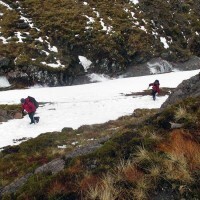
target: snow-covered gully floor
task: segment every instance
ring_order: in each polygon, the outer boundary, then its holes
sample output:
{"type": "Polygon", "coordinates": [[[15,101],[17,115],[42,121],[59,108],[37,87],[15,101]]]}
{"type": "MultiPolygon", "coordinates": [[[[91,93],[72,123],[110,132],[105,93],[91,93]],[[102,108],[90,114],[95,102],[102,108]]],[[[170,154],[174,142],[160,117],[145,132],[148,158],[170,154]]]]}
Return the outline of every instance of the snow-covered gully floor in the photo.
{"type": "Polygon", "coordinates": [[[34,88],[22,90],[16,90],[0,92],[0,104],[18,104],[21,98],[29,96],[33,96],[40,102],[46,102],[43,107],[39,107],[37,112],[40,117],[40,122],[34,125],[30,125],[28,116],[22,119],[11,120],[7,122],[0,124],[0,147],[14,144],[12,139],[19,139],[25,137],[29,138],[31,137],[35,137],[42,133],[56,131],[60,131],[65,127],[79,128],[82,125],[89,124],[102,123],[107,121],[116,119],[121,116],[131,114],[137,108],[159,108],[164,101],[166,100],[167,96],[159,97],[154,102],[150,96],[139,96],[135,97],[122,95],[125,94],[129,94],[132,92],[139,92],[148,88],[149,83],[153,82],[155,79],[159,79],[161,87],[169,87],[174,88],[184,80],[196,75],[200,70],[193,70],[195,71],[175,72],[157,75],[117,79],[103,82],[75,86],[44,88],[34,88]]]}

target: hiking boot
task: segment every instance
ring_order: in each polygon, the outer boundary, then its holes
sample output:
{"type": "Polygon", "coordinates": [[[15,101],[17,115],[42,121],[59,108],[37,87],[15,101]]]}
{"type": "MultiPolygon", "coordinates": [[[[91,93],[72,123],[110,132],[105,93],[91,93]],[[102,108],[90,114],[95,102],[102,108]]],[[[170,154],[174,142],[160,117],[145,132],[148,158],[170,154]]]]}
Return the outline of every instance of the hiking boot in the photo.
{"type": "Polygon", "coordinates": [[[37,124],[39,122],[39,118],[41,117],[36,117],[34,118],[36,122],[37,124]]]}
{"type": "Polygon", "coordinates": [[[35,124],[35,122],[30,122],[30,124],[35,124]]]}

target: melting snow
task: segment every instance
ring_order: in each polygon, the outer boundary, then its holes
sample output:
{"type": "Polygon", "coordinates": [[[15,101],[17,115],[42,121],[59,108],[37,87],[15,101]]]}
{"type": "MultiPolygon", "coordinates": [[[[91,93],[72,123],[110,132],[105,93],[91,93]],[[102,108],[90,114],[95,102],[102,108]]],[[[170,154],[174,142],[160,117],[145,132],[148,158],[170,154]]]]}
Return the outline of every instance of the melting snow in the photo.
{"type": "Polygon", "coordinates": [[[148,62],[147,64],[149,69],[150,69],[151,74],[165,73],[168,72],[172,71],[172,67],[173,68],[171,64],[168,62],[164,60],[160,60],[162,61],[152,63],[148,62]]]}
{"type": "Polygon", "coordinates": [[[83,56],[78,56],[79,59],[81,64],[84,68],[87,73],[87,69],[91,66],[90,65],[93,63],[85,57],[83,56]]]}
{"type": "Polygon", "coordinates": [[[6,7],[8,8],[6,9],[12,10],[12,8],[7,4],[2,1],[0,1],[0,4],[6,7]]]}
{"type": "Polygon", "coordinates": [[[132,114],[133,111],[138,108],[159,108],[163,102],[167,99],[167,96],[158,96],[155,102],[153,101],[151,96],[126,96],[123,94],[129,94],[133,92],[139,92],[147,89],[149,84],[157,79],[160,81],[161,87],[175,87],[184,80],[189,78],[200,72],[200,70],[193,70],[195,71],[176,72],[147,76],[108,80],[103,82],[81,85],[64,87],[40,88],[18,90],[2,91],[0,97],[0,104],[19,104],[21,98],[24,97],[31,96],[35,97],[38,101],[43,103],[38,109],[37,113],[40,117],[40,123],[33,125],[29,124],[30,120],[27,115],[22,119],[10,120],[1,124],[0,125],[0,147],[15,144],[13,140],[15,139],[35,137],[42,133],[56,131],[60,131],[65,127],[71,127],[75,129],[83,125],[88,125],[98,123],[102,123],[107,121],[116,119],[121,116],[132,114]]]}
{"type": "Polygon", "coordinates": [[[91,74],[89,74],[88,77],[89,77],[91,82],[102,82],[107,81],[112,79],[108,76],[103,74],[99,74],[93,73],[91,74]]]}
{"type": "Polygon", "coordinates": [[[62,65],[60,61],[60,60],[55,61],[58,63],[52,63],[40,62],[44,65],[46,65],[53,68],[64,67],[66,66],[64,65],[62,65]]]}
{"type": "Polygon", "coordinates": [[[130,0],[132,3],[137,4],[139,3],[139,0],[130,0]]]}
{"type": "Polygon", "coordinates": [[[5,76],[0,76],[0,87],[9,87],[10,85],[10,84],[5,76]]]}
{"type": "Polygon", "coordinates": [[[166,38],[162,37],[160,37],[160,41],[164,44],[164,48],[166,49],[170,47],[169,46],[167,43],[166,38]]]}

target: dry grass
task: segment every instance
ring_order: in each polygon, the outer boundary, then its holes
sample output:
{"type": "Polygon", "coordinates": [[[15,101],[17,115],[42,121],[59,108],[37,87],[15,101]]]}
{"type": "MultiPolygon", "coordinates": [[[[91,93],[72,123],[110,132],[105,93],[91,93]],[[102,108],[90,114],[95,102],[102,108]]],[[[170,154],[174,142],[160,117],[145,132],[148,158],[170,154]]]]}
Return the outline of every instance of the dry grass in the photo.
{"type": "Polygon", "coordinates": [[[154,131],[149,130],[145,129],[146,130],[141,130],[139,131],[139,135],[144,138],[147,137],[152,140],[157,141],[161,141],[162,140],[162,136],[159,135],[154,131]]]}
{"type": "Polygon", "coordinates": [[[132,191],[132,193],[134,197],[134,199],[139,200],[143,200],[147,199],[147,194],[150,188],[150,184],[148,180],[145,178],[143,178],[139,180],[136,185],[136,189],[135,187],[132,191]]]}
{"type": "Polygon", "coordinates": [[[148,168],[147,171],[150,173],[148,175],[154,182],[155,183],[159,180],[162,175],[163,171],[163,167],[160,165],[156,165],[154,164],[148,168]]]}
{"type": "Polygon", "coordinates": [[[79,186],[82,192],[83,190],[83,192],[89,190],[89,187],[90,189],[92,185],[97,185],[99,182],[100,181],[98,177],[93,175],[88,172],[86,172],[84,177],[79,184],[79,186]]]}
{"type": "Polygon", "coordinates": [[[0,177],[0,186],[5,186],[9,183],[8,180],[4,179],[2,175],[0,177]]]}
{"type": "Polygon", "coordinates": [[[162,136],[161,136],[154,132],[150,132],[152,133],[149,133],[149,138],[155,141],[161,141],[163,139],[162,136]]]}
{"type": "Polygon", "coordinates": [[[140,136],[145,137],[149,135],[149,131],[147,130],[141,130],[143,131],[139,131],[140,136]]]}
{"type": "Polygon", "coordinates": [[[196,122],[198,121],[198,117],[193,113],[191,115],[190,111],[189,113],[185,107],[180,106],[175,112],[175,117],[176,121],[181,120],[179,119],[184,119],[191,122],[196,122]]]}
{"type": "Polygon", "coordinates": [[[66,191],[66,189],[65,185],[62,184],[56,181],[57,182],[52,183],[50,188],[49,189],[48,195],[51,196],[56,195],[54,194],[63,193],[61,192],[66,191]]]}
{"type": "Polygon", "coordinates": [[[126,168],[123,169],[123,171],[124,179],[130,182],[134,183],[141,179],[143,177],[143,173],[138,170],[133,164],[131,165],[132,164],[127,164],[126,168]]]}
{"type": "Polygon", "coordinates": [[[127,161],[121,160],[119,164],[116,168],[115,173],[114,171],[116,181],[124,181],[124,180],[129,182],[131,183],[135,183],[140,179],[143,177],[143,173],[137,169],[137,168],[134,162],[130,160],[127,161]]]}
{"type": "Polygon", "coordinates": [[[89,188],[85,199],[90,200],[88,199],[95,200],[93,199],[106,200],[114,200],[118,197],[120,193],[120,189],[116,188],[115,189],[114,183],[115,185],[115,179],[113,175],[111,174],[106,174],[102,179],[100,184],[96,184],[95,186],[90,186],[89,188]]]}
{"type": "MultiPolygon", "coordinates": [[[[156,187],[160,179],[163,178],[169,181],[178,181],[184,184],[191,184],[194,180],[191,169],[197,169],[200,165],[199,159],[200,151],[200,145],[195,140],[191,134],[180,129],[178,130],[174,130],[170,133],[168,141],[161,143],[155,152],[149,151],[143,146],[138,147],[132,159],[127,161],[121,160],[115,169],[114,169],[112,174],[110,173],[104,175],[102,179],[98,179],[94,176],[88,173],[80,183],[80,187],[85,195],[85,199],[90,200],[110,200],[123,199],[127,195],[131,198],[138,200],[144,200],[149,198],[148,195],[149,191],[153,188],[156,187]],[[138,169],[137,164],[142,167],[146,170],[147,174],[145,174],[138,169]],[[125,186],[120,183],[126,183],[130,184],[128,189],[123,187],[125,186]],[[164,152],[164,155],[160,153],[160,151],[164,152]],[[147,168],[145,169],[143,164],[145,164],[147,168]]],[[[155,140],[162,141],[162,138],[154,132],[145,131],[143,135],[150,137],[155,140]]],[[[78,162],[76,166],[78,170],[81,164],[78,162]]]]}
{"type": "Polygon", "coordinates": [[[175,112],[175,119],[178,120],[182,118],[186,118],[188,115],[187,111],[185,107],[181,107],[181,105],[175,112]]]}
{"type": "Polygon", "coordinates": [[[50,155],[55,156],[62,156],[66,154],[66,149],[52,148],[47,150],[50,152],[50,155]]]}
{"type": "Polygon", "coordinates": [[[136,185],[136,189],[143,190],[144,191],[148,191],[150,188],[149,184],[150,186],[148,179],[144,178],[143,178],[139,180],[138,181],[136,185]]]}
{"type": "Polygon", "coordinates": [[[135,189],[132,191],[132,194],[134,198],[132,199],[139,200],[146,200],[147,199],[147,195],[143,190],[135,189]]]}
{"type": "Polygon", "coordinates": [[[168,157],[169,159],[165,161],[164,166],[165,164],[165,176],[170,180],[177,180],[181,182],[187,183],[191,183],[193,180],[192,176],[188,168],[188,165],[186,160],[184,156],[182,155],[177,156],[176,154],[168,154],[168,157]]]}
{"type": "Polygon", "coordinates": [[[168,142],[161,144],[159,148],[163,151],[177,156],[177,158],[182,156],[183,154],[188,164],[190,170],[199,169],[200,163],[200,145],[190,133],[186,132],[183,130],[175,130],[170,134],[170,138],[168,142]]]}
{"type": "Polygon", "coordinates": [[[100,190],[98,185],[97,184],[94,188],[94,186],[90,186],[88,189],[86,196],[84,199],[85,200],[94,200],[98,198],[99,196],[100,190]]]}
{"type": "Polygon", "coordinates": [[[113,174],[115,174],[115,178],[117,182],[123,180],[124,178],[123,172],[126,167],[127,163],[131,164],[130,163],[130,160],[126,161],[122,159],[121,159],[119,163],[113,171],[113,174]]]}
{"type": "Polygon", "coordinates": [[[145,178],[143,173],[137,169],[134,162],[130,160],[127,161],[121,160],[119,164],[114,171],[114,173],[110,174],[111,173],[106,174],[99,183],[95,185],[91,185],[88,189],[86,199],[112,200],[121,199],[126,199],[124,195],[131,195],[135,199],[141,200],[143,199],[147,199],[147,194],[150,188],[150,179],[145,178]],[[122,186],[115,184],[119,181],[123,181],[128,182],[133,184],[129,190],[130,191],[127,190],[122,186]]]}
{"type": "Polygon", "coordinates": [[[100,195],[100,199],[103,200],[115,200],[119,195],[120,191],[119,189],[114,187],[115,181],[115,179],[113,175],[107,174],[102,180],[102,191],[100,195]]]}
{"type": "Polygon", "coordinates": [[[136,163],[144,162],[147,161],[151,161],[150,153],[143,147],[140,147],[139,145],[138,149],[137,149],[135,154],[134,155],[134,159],[136,163]]]}
{"type": "Polygon", "coordinates": [[[67,170],[67,172],[73,174],[77,174],[81,172],[83,170],[81,161],[78,159],[74,162],[76,163],[71,167],[70,166],[67,170]]]}

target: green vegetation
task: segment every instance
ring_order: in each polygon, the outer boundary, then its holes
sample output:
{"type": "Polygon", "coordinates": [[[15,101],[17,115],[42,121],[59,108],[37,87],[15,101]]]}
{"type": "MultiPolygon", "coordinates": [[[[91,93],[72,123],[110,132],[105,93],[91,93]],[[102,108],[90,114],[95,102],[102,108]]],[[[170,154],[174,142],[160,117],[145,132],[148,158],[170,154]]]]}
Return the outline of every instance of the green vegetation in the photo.
{"type": "Polygon", "coordinates": [[[21,105],[20,104],[16,105],[15,105],[1,104],[0,107],[1,111],[2,110],[13,112],[21,111],[21,105]]]}
{"type": "MultiPolygon", "coordinates": [[[[5,9],[4,5],[0,5],[0,10],[3,14],[0,21],[1,35],[8,39],[6,44],[0,44],[0,54],[11,59],[10,68],[26,67],[40,70],[41,61],[49,63],[54,63],[57,58],[65,65],[65,73],[68,75],[72,74],[76,76],[83,72],[78,67],[78,55],[84,55],[93,62],[93,66],[92,71],[113,75],[122,72],[127,66],[145,62],[154,57],[160,56],[167,60],[174,61],[185,61],[193,55],[200,55],[198,46],[199,40],[198,34],[200,34],[199,9],[197,0],[192,1],[188,0],[184,1],[172,0],[168,1],[154,0],[150,2],[147,0],[142,0],[135,5],[129,1],[125,1],[117,0],[114,2],[106,0],[101,1],[89,0],[84,2],[80,1],[65,0],[59,2],[55,0],[50,1],[46,0],[41,1],[23,0],[16,1],[5,0],[13,10],[5,9]],[[26,27],[26,23],[20,18],[19,7],[26,17],[33,22],[35,28],[26,27]],[[24,43],[20,43],[16,35],[17,30],[22,33],[24,43]],[[49,51],[48,44],[54,45],[58,48],[58,52],[49,51]],[[165,38],[170,48],[165,49],[163,44],[160,39],[161,37],[165,38]],[[39,42],[39,37],[43,40],[39,42]],[[15,58],[18,62],[14,63],[15,58]]],[[[50,66],[46,70],[51,72],[50,66]]]]}

